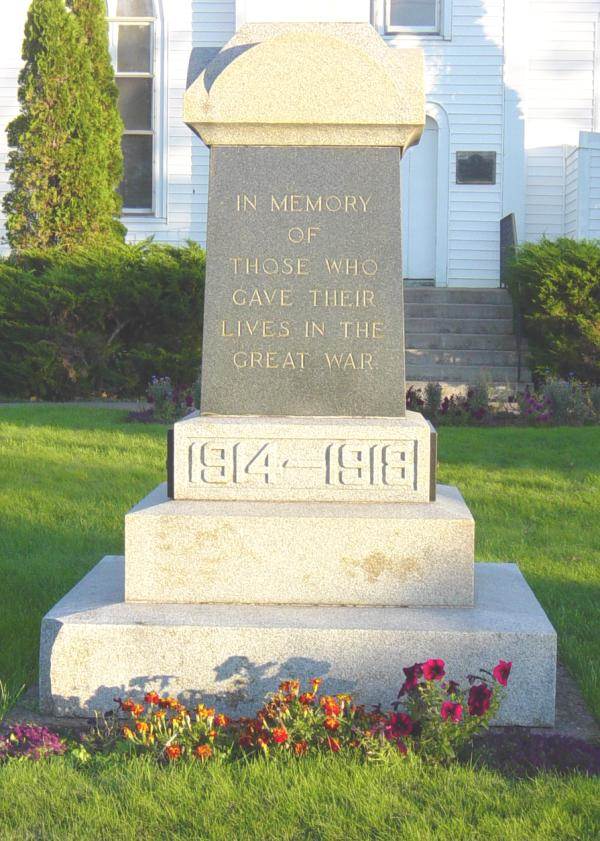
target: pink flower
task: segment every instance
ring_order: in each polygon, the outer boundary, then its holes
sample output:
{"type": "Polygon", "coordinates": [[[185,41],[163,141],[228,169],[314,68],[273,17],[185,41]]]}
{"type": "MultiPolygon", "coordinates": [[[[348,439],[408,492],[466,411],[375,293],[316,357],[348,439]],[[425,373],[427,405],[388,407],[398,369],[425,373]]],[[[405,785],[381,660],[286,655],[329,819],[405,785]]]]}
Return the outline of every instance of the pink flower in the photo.
{"type": "Polygon", "coordinates": [[[400,737],[409,735],[413,732],[414,724],[412,719],[407,713],[395,713],[390,716],[389,723],[385,726],[384,731],[386,738],[391,741],[400,737]]]}
{"type": "Polygon", "coordinates": [[[492,690],[485,684],[478,684],[471,687],[468,698],[468,707],[470,716],[481,716],[489,710],[491,701],[493,694],[492,690]]]}
{"type": "Polygon", "coordinates": [[[442,679],[445,674],[445,662],[441,659],[430,659],[422,664],[422,671],[423,675],[427,681],[433,680],[438,681],[442,679]]]}
{"type": "Polygon", "coordinates": [[[462,704],[446,701],[442,705],[440,715],[443,720],[450,720],[457,723],[462,719],[463,709],[462,704]]]}
{"type": "Polygon", "coordinates": [[[499,660],[498,664],[494,668],[492,673],[494,678],[497,682],[503,686],[507,685],[508,678],[512,667],[512,662],[508,662],[503,660],[499,660]]]}
{"type": "Polygon", "coordinates": [[[421,663],[415,663],[413,666],[405,668],[403,670],[406,677],[405,681],[401,688],[399,695],[401,696],[414,689],[418,686],[420,678],[423,676],[422,665],[421,663]]]}

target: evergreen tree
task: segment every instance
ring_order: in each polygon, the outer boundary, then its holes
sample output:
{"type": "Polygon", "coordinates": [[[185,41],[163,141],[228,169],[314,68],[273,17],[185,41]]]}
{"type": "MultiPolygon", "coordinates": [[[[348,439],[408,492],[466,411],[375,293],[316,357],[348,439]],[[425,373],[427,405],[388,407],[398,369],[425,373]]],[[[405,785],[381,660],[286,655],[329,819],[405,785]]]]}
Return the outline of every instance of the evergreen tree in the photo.
{"type": "Polygon", "coordinates": [[[114,72],[109,50],[108,35],[108,26],[106,18],[106,0],[67,0],[67,4],[75,14],[81,26],[88,49],[94,79],[98,89],[98,106],[104,119],[104,132],[106,160],[104,164],[108,181],[108,187],[113,190],[114,206],[114,216],[119,217],[122,207],[122,200],[118,191],[123,175],[123,158],[121,144],[123,125],[118,108],[118,89],[115,81],[114,72]]]}
{"type": "Polygon", "coordinates": [[[26,22],[23,49],[24,66],[19,77],[20,115],[7,126],[9,144],[12,148],[8,161],[11,189],[4,199],[9,243],[14,251],[55,246],[67,249],[95,239],[114,238],[122,229],[118,222],[114,183],[116,168],[109,173],[107,146],[113,139],[105,136],[106,118],[103,107],[99,104],[98,83],[94,75],[88,46],[78,19],[65,6],[64,0],[32,0],[26,22]]]}

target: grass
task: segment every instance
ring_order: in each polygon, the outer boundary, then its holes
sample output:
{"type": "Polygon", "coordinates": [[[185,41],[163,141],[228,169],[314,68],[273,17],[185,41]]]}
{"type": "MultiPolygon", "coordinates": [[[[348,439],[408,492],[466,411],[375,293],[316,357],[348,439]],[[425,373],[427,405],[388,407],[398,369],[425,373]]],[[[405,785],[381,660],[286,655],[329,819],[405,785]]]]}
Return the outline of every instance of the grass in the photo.
{"type": "MultiPolygon", "coordinates": [[[[419,838],[582,839],[599,837],[598,782],[574,776],[563,780],[546,774],[529,781],[508,780],[497,773],[460,768],[434,771],[415,765],[353,767],[349,762],[278,767],[263,765],[205,769],[191,767],[163,770],[142,762],[125,765],[116,760],[97,760],[80,770],[64,759],[37,765],[13,764],[0,770],[0,838],[134,838],[149,830],[170,838],[294,839],[381,838],[409,832],[419,838]]],[[[122,553],[124,512],[164,477],[165,428],[124,424],[122,413],[100,408],[26,407],[0,409],[0,676],[14,688],[35,678],[40,620],[45,611],[105,554],[122,553]]],[[[442,428],[440,437],[441,481],[459,485],[477,520],[477,557],[481,560],[517,561],[558,631],[560,655],[577,680],[592,710],[600,715],[600,427],[574,429],[442,428]]]]}
{"type": "Polygon", "coordinates": [[[362,765],[322,758],[301,762],[203,767],[196,764],[164,769],[140,759],[126,764],[115,759],[79,770],[64,760],[36,765],[17,763],[0,772],[0,828],[3,839],[85,840],[110,838],[125,841],[143,838],[206,839],[217,841],[313,841],[355,841],[401,838],[488,841],[584,841],[596,839],[600,831],[597,781],[575,775],[566,781],[550,775],[517,782],[493,773],[461,767],[434,769],[400,761],[386,766],[362,765]]]}

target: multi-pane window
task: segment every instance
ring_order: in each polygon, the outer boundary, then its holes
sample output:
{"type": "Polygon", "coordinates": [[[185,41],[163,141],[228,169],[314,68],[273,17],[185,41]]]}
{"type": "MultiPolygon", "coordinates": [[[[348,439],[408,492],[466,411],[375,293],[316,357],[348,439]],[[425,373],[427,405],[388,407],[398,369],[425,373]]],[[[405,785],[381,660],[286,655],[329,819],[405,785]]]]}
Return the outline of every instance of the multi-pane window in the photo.
{"type": "Polygon", "coordinates": [[[443,0],[386,0],[386,31],[395,32],[439,33],[441,29],[441,7],[443,0]]]}
{"type": "Polygon", "coordinates": [[[154,164],[156,140],[155,128],[154,75],[154,56],[155,20],[153,0],[108,0],[109,33],[111,54],[119,93],[119,108],[124,125],[122,144],[124,160],[124,176],[120,188],[123,199],[124,213],[150,213],[154,211],[154,164]]]}

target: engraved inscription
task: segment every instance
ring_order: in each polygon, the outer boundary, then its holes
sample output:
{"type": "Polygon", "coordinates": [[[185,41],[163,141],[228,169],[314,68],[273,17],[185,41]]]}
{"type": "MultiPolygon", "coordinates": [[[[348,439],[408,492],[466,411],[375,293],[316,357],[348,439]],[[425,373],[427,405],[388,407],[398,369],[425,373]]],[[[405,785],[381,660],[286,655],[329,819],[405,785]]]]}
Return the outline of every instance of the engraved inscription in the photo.
{"type": "Polygon", "coordinates": [[[190,481],[194,484],[223,485],[233,484],[238,485],[260,486],[275,484],[276,468],[276,445],[269,442],[259,443],[252,441],[214,440],[206,442],[193,442],[190,447],[190,481]]]}
{"type": "Polygon", "coordinates": [[[219,486],[246,486],[253,487],[278,486],[292,489],[311,488],[349,488],[380,489],[403,487],[416,489],[416,441],[379,442],[369,441],[332,441],[318,440],[294,441],[286,440],[268,441],[252,439],[219,439],[207,441],[194,441],[189,448],[189,477],[192,484],[219,486]]]}

